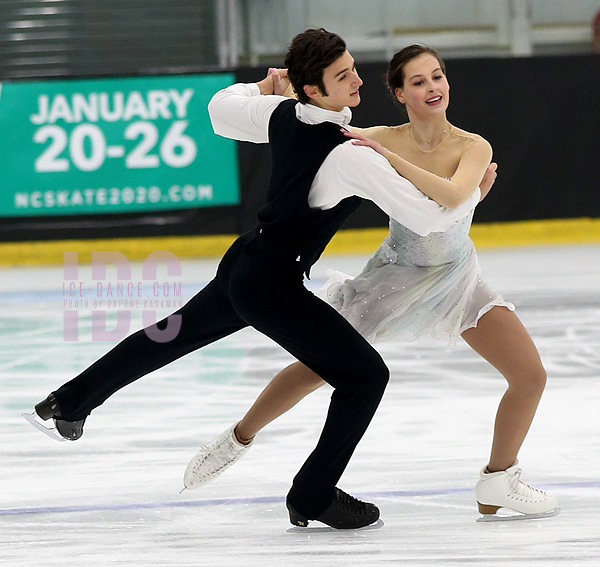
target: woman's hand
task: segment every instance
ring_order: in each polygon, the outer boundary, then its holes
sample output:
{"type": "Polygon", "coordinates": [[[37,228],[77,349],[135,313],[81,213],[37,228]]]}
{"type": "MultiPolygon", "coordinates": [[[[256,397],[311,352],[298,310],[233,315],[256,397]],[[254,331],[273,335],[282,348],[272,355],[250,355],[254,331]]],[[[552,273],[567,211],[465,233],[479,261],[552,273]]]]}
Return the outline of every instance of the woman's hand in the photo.
{"type": "Polygon", "coordinates": [[[357,133],[353,132],[343,129],[341,129],[345,136],[353,139],[353,145],[370,147],[380,154],[386,157],[387,150],[379,143],[373,140],[367,138],[357,133]]]}
{"type": "Polygon", "coordinates": [[[489,192],[493,185],[496,179],[497,175],[497,171],[498,163],[492,162],[488,167],[481,181],[479,186],[481,191],[481,196],[480,203],[489,192]]]}

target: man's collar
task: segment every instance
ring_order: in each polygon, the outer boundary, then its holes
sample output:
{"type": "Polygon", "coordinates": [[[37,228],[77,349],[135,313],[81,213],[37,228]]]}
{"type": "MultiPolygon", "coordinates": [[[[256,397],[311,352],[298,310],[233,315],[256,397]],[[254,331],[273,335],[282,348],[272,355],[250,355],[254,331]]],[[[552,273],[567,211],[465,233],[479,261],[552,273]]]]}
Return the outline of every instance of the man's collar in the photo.
{"type": "Polygon", "coordinates": [[[340,111],[329,110],[310,104],[300,103],[296,105],[296,115],[299,120],[308,124],[318,124],[324,122],[331,122],[342,126],[346,126],[351,122],[352,114],[350,107],[345,107],[340,111]]]}

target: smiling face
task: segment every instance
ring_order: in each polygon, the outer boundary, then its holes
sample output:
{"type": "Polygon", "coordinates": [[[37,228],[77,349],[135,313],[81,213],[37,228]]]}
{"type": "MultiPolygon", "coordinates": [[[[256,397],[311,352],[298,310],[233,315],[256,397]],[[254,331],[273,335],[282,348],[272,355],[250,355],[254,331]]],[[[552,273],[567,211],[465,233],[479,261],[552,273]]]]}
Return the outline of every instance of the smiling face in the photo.
{"type": "Polygon", "coordinates": [[[347,50],[342,55],[331,64],[323,70],[323,81],[324,90],[320,89],[317,85],[304,85],[304,91],[310,99],[310,103],[325,109],[338,111],[342,110],[345,106],[352,107],[356,107],[360,102],[359,88],[363,83],[358,74],[355,67],[353,58],[347,50]]]}
{"type": "Polygon", "coordinates": [[[395,89],[395,93],[398,101],[406,105],[407,111],[416,115],[425,117],[445,113],[449,103],[449,84],[437,58],[429,53],[424,53],[407,62],[403,69],[403,86],[395,89]]]}

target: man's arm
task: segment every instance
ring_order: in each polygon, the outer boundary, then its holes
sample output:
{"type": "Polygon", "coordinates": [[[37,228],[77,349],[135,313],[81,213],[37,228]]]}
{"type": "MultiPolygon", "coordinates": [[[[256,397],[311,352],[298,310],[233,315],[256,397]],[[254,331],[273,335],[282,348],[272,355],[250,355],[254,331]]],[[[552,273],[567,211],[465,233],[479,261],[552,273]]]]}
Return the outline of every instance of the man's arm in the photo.
{"type": "Polygon", "coordinates": [[[287,78],[281,77],[281,70],[272,69],[266,78],[257,83],[244,84],[240,83],[232,85],[216,93],[207,106],[214,132],[221,136],[241,141],[260,143],[268,142],[268,127],[270,118],[275,108],[288,97],[268,93],[287,88],[287,78]]]}
{"type": "Polygon", "coordinates": [[[346,136],[354,139],[353,144],[370,147],[385,157],[399,174],[408,179],[425,194],[442,206],[450,208],[456,208],[469,199],[478,186],[491,160],[492,152],[490,144],[482,138],[474,141],[462,155],[457,168],[450,181],[411,163],[397,154],[389,150],[375,139],[367,138],[359,131],[345,132],[346,136]]]}
{"type": "Polygon", "coordinates": [[[445,230],[454,222],[462,218],[474,208],[480,199],[480,192],[478,188],[469,199],[458,207],[453,209],[442,207],[419,191],[411,182],[399,175],[384,157],[367,147],[355,146],[349,141],[336,147],[326,159],[315,178],[309,197],[309,203],[312,207],[326,209],[332,207],[346,197],[356,195],[372,201],[387,214],[417,234],[424,235],[445,230]]]}

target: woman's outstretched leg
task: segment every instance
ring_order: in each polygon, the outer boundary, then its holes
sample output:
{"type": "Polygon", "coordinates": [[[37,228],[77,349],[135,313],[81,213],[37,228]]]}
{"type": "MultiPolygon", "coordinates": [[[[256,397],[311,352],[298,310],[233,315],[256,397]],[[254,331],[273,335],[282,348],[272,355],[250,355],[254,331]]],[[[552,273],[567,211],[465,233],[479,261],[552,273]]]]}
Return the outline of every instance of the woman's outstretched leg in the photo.
{"type": "Polygon", "coordinates": [[[240,459],[252,445],[255,435],[272,421],[290,409],[308,394],[326,383],[316,373],[300,362],[295,362],[278,373],[264,389],[241,421],[227,430],[203,447],[190,462],[184,475],[184,485],[190,489],[195,489],[215,479],[240,459]]]}
{"type": "Polygon", "coordinates": [[[273,378],[261,393],[250,409],[236,427],[235,432],[237,439],[242,443],[247,443],[262,429],[272,421],[290,409],[307,395],[320,387],[325,383],[316,373],[300,362],[295,362],[284,369],[273,378]]]}
{"type": "Polygon", "coordinates": [[[271,380],[239,423],[234,425],[203,447],[190,462],[184,475],[184,486],[189,489],[195,489],[215,479],[233,465],[249,450],[256,434],[272,421],[290,409],[308,394],[326,383],[316,373],[300,362],[295,362],[281,371],[271,380]]]}

